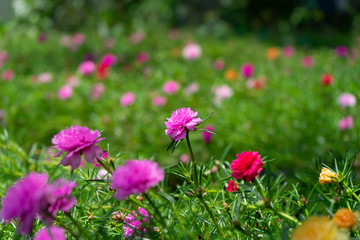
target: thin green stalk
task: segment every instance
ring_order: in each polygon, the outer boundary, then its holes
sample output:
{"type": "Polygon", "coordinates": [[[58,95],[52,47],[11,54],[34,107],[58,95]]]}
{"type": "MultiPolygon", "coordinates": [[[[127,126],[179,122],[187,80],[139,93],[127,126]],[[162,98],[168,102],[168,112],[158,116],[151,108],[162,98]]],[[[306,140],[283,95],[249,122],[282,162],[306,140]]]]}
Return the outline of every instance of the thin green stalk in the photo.
{"type": "Polygon", "coordinates": [[[212,212],[209,207],[203,199],[202,196],[197,197],[199,198],[199,199],[205,207],[210,216],[214,223],[221,236],[224,238],[225,236],[221,228],[218,224],[212,212]]]}
{"type": "Polygon", "coordinates": [[[195,162],[195,160],[194,156],[190,142],[189,136],[189,132],[187,130],[186,136],[186,140],[190,155],[192,162],[195,162]]]}
{"type": "Polygon", "coordinates": [[[150,204],[155,210],[156,214],[160,217],[162,225],[168,229],[166,224],[159,210],[152,201],[146,193],[144,194],[143,194],[150,204]]]}
{"type": "Polygon", "coordinates": [[[194,183],[194,187],[195,189],[193,190],[197,191],[198,189],[198,181],[197,168],[195,159],[191,145],[189,137],[189,131],[187,131],[186,134],[186,140],[189,151],[191,158],[193,166],[193,173],[194,183]]]}
{"type": "Polygon", "coordinates": [[[343,183],[344,185],[347,190],[347,191],[351,192],[351,193],[358,202],[359,203],[360,203],[360,199],[350,187],[344,182],[343,183]]]}
{"type": "Polygon", "coordinates": [[[77,221],[73,218],[69,212],[65,212],[65,214],[69,219],[70,217],[70,219],[78,229],[82,235],[86,237],[86,238],[90,240],[91,239],[93,238],[91,237],[90,237],[88,233],[82,228],[83,227],[79,225],[77,221]]]}
{"type": "Polygon", "coordinates": [[[297,219],[294,217],[287,214],[283,212],[279,212],[275,210],[275,209],[271,207],[270,209],[275,213],[278,215],[283,217],[291,221],[292,221],[298,225],[301,225],[301,222],[297,219]]]}
{"type": "Polygon", "coordinates": [[[105,169],[109,172],[107,173],[113,174],[113,170],[109,168],[109,166],[101,160],[97,159],[99,160],[97,160],[100,165],[105,169]]]}

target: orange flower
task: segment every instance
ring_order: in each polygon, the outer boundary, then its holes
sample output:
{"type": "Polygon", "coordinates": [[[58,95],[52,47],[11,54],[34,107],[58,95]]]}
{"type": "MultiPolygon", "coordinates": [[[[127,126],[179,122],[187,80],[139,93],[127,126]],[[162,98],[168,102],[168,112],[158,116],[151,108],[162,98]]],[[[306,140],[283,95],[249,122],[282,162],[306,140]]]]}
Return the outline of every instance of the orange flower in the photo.
{"type": "Polygon", "coordinates": [[[340,228],[345,228],[350,229],[356,226],[357,222],[357,220],[355,215],[353,212],[346,208],[342,209],[340,209],[334,214],[333,218],[333,222],[340,228]]]}
{"type": "Polygon", "coordinates": [[[291,240],[305,240],[303,239],[312,240],[344,240],[349,238],[346,232],[340,231],[337,227],[329,218],[325,217],[312,216],[308,219],[300,226],[295,229],[291,237],[291,240]]]}
{"type": "Polygon", "coordinates": [[[235,81],[237,78],[237,73],[236,71],[232,69],[227,69],[229,70],[226,70],[224,75],[227,80],[235,81]]]}
{"type": "Polygon", "coordinates": [[[323,167],[320,174],[319,179],[320,184],[327,184],[333,182],[337,182],[338,175],[334,172],[327,168],[323,167]]]}
{"type": "Polygon", "coordinates": [[[278,57],[279,53],[277,48],[273,47],[271,47],[267,49],[266,53],[266,57],[270,60],[274,60],[278,57]]]}

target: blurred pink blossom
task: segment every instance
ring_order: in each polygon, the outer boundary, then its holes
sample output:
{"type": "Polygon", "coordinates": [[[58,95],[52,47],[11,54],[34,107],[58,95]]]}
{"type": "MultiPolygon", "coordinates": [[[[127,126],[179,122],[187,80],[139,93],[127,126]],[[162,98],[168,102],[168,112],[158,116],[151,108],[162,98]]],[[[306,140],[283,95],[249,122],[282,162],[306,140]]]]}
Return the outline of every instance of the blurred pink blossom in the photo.
{"type": "Polygon", "coordinates": [[[180,157],[180,161],[184,164],[188,162],[189,162],[190,158],[188,154],[182,154],[180,157]]]}
{"type": "Polygon", "coordinates": [[[91,92],[91,96],[93,99],[97,99],[101,98],[101,97],[103,94],[105,90],[105,85],[102,83],[97,83],[92,87],[91,92]]]}
{"type": "Polygon", "coordinates": [[[57,227],[52,225],[53,226],[43,228],[43,229],[38,232],[35,237],[34,240],[66,240],[65,230],[62,228],[57,227]]]}
{"type": "Polygon", "coordinates": [[[343,108],[347,107],[351,107],[355,106],[356,102],[356,98],[353,94],[349,93],[344,93],[339,96],[338,101],[339,105],[343,108]]]}
{"type": "Polygon", "coordinates": [[[37,76],[37,78],[38,82],[43,83],[47,83],[51,82],[52,78],[52,75],[50,73],[44,72],[46,73],[42,73],[37,76]]]}
{"type": "Polygon", "coordinates": [[[42,43],[46,42],[47,38],[47,34],[45,33],[40,33],[38,36],[38,42],[40,43],[42,43]]]}
{"type": "Polygon", "coordinates": [[[254,89],[261,90],[264,86],[266,82],[266,78],[264,77],[260,77],[256,79],[248,79],[246,82],[246,87],[250,89],[254,89]]]}
{"type": "Polygon", "coordinates": [[[115,39],[111,38],[106,38],[104,41],[104,45],[105,47],[110,49],[113,48],[116,42],[115,43],[115,39]]]}
{"type": "Polygon", "coordinates": [[[0,51],[0,65],[1,65],[7,62],[9,57],[7,52],[5,50],[1,50],[3,51],[0,51]]]}
{"type": "Polygon", "coordinates": [[[213,88],[213,89],[215,96],[214,102],[217,106],[218,105],[222,102],[223,99],[227,99],[231,97],[233,94],[233,90],[227,85],[221,85],[221,86],[213,88]]]}
{"type": "Polygon", "coordinates": [[[165,82],[162,88],[165,93],[168,94],[172,94],[176,93],[179,89],[179,85],[176,81],[172,80],[168,80],[170,81],[165,82]]]}
{"type": "Polygon", "coordinates": [[[155,106],[164,106],[166,103],[166,98],[161,96],[156,96],[152,98],[152,104],[155,106]]]}
{"type": "Polygon", "coordinates": [[[352,129],[354,124],[353,125],[353,120],[352,116],[349,116],[345,117],[341,119],[340,118],[339,125],[339,129],[341,130],[352,129]]]}
{"type": "Polygon", "coordinates": [[[242,65],[241,68],[241,73],[244,78],[248,78],[252,77],[252,76],[254,72],[254,66],[250,63],[246,63],[242,65]]]}
{"type": "Polygon", "coordinates": [[[335,48],[335,54],[339,57],[344,57],[349,54],[347,53],[349,52],[347,47],[345,46],[339,46],[335,48]]]}
{"type": "Polygon", "coordinates": [[[149,59],[149,54],[146,52],[141,52],[137,55],[136,60],[138,63],[144,63],[148,61],[149,59]]]}
{"type": "Polygon", "coordinates": [[[79,72],[85,76],[89,75],[95,71],[96,70],[96,66],[94,62],[90,61],[85,61],[81,63],[78,68],[79,72]]]}
{"type": "Polygon", "coordinates": [[[145,37],[145,34],[143,32],[139,31],[134,33],[129,37],[130,42],[135,45],[139,44],[145,37]]]}
{"type": "Polygon", "coordinates": [[[303,60],[301,61],[303,66],[306,67],[312,67],[314,65],[314,61],[312,57],[310,56],[305,56],[301,59],[303,60]]]}
{"type": "Polygon", "coordinates": [[[71,37],[67,35],[64,35],[60,37],[59,41],[60,45],[66,47],[70,47],[72,44],[72,39],[71,37]]]}
{"type": "Polygon", "coordinates": [[[72,87],[78,86],[79,84],[79,79],[77,77],[73,76],[69,76],[66,80],[67,85],[71,86],[72,87]]]}
{"type": "Polygon", "coordinates": [[[129,106],[133,104],[135,100],[135,94],[131,92],[128,92],[126,93],[121,97],[120,101],[120,105],[123,107],[129,106]]]}
{"type": "MultiPolygon", "coordinates": [[[[212,136],[213,134],[210,133],[205,131],[202,131],[203,139],[205,143],[207,143],[211,142],[212,136]]],[[[214,131],[214,126],[212,125],[208,125],[203,128],[212,132],[214,131]]]]}
{"type": "Polygon", "coordinates": [[[82,45],[85,41],[85,35],[82,33],[75,33],[73,36],[72,41],[74,45],[78,46],[82,45]]]}
{"type": "Polygon", "coordinates": [[[182,51],[182,54],[185,59],[190,60],[194,60],[200,57],[202,52],[202,51],[201,47],[197,44],[193,43],[189,43],[187,44],[186,44],[182,51]]]}
{"type": "Polygon", "coordinates": [[[14,78],[14,74],[13,70],[4,70],[1,75],[2,79],[8,81],[12,80],[13,76],[14,78]]]}
{"type": "Polygon", "coordinates": [[[73,93],[73,89],[72,87],[68,85],[65,85],[61,87],[58,91],[58,95],[59,99],[65,100],[70,98],[71,97],[73,93]]]}
{"type": "Polygon", "coordinates": [[[292,46],[284,46],[282,49],[283,55],[288,58],[293,56],[295,53],[295,48],[292,46]]]}
{"type": "Polygon", "coordinates": [[[223,60],[215,60],[214,64],[214,68],[218,70],[223,70],[225,68],[225,64],[223,60]]]}
{"type": "Polygon", "coordinates": [[[185,87],[184,91],[186,95],[191,95],[197,92],[198,92],[199,88],[200,88],[199,83],[195,82],[193,82],[191,83],[185,87]]]}
{"type": "Polygon", "coordinates": [[[117,60],[116,56],[113,54],[107,54],[103,56],[100,62],[100,63],[102,66],[107,67],[112,66],[116,64],[117,60]]]}

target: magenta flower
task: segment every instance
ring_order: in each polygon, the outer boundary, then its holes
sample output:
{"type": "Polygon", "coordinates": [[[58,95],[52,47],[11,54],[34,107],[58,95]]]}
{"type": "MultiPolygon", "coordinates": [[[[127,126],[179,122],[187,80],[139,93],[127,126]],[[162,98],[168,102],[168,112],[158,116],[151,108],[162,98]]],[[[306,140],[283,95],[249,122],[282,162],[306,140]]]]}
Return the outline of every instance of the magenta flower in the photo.
{"type": "Polygon", "coordinates": [[[339,124],[339,129],[343,131],[344,130],[348,129],[352,129],[354,126],[353,120],[352,116],[347,116],[347,117],[340,119],[339,124]]]}
{"type": "Polygon", "coordinates": [[[58,97],[63,100],[69,99],[72,95],[73,93],[73,89],[72,87],[68,85],[65,85],[61,87],[58,91],[58,97]]]}
{"type": "Polygon", "coordinates": [[[100,62],[100,64],[101,66],[106,68],[112,66],[116,64],[117,60],[116,56],[112,54],[107,54],[103,56],[100,62]]]}
{"type": "Polygon", "coordinates": [[[302,59],[302,65],[305,67],[312,67],[314,65],[314,61],[312,57],[310,56],[304,56],[302,59]]]}
{"type": "Polygon", "coordinates": [[[246,63],[242,65],[241,68],[241,74],[242,74],[244,78],[248,78],[252,77],[252,76],[254,73],[254,66],[250,63],[246,63]]]}
{"type": "Polygon", "coordinates": [[[152,98],[152,104],[155,106],[164,106],[166,103],[166,98],[161,96],[156,96],[152,98]]]}
{"type": "Polygon", "coordinates": [[[124,199],[133,194],[145,193],[149,188],[155,186],[159,183],[164,180],[165,176],[165,172],[159,167],[157,163],[149,160],[129,160],[125,162],[124,166],[117,167],[113,174],[113,179],[111,185],[112,188],[115,189],[115,198],[120,201],[124,199]]]}
{"type": "Polygon", "coordinates": [[[36,173],[32,172],[19,181],[13,186],[9,188],[5,197],[3,200],[3,208],[1,212],[1,216],[4,220],[19,219],[18,230],[19,228],[20,233],[31,233],[33,222],[36,216],[43,218],[47,218],[49,214],[56,215],[57,210],[67,211],[76,204],[76,199],[70,196],[72,190],[76,185],[76,183],[60,179],[52,184],[48,184],[48,175],[44,173],[36,173]]]}
{"type": "Polygon", "coordinates": [[[105,85],[102,83],[97,83],[92,87],[91,92],[91,96],[93,99],[97,99],[101,98],[101,97],[103,94],[105,90],[105,85]]]}
{"type": "Polygon", "coordinates": [[[198,124],[202,122],[203,121],[199,118],[195,118],[198,114],[198,112],[195,112],[190,109],[192,108],[181,108],[173,112],[170,118],[167,118],[167,122],[165,122],[167,129],[165,130],[165,134],[168,135],[171,140],[178,141],[184,138],[185,138],[187,131],[193,131],[198,124]]]}
{"type": "Polygon", "coordinates": [[[164,92],[164,93],[169,94],[175,94],[179,89],[179,85],[176,81],[172,80],[168,80],[170,81],[165,82],[162,88],[164,92]]]}
{"type": "Polygon", "coordinates": [[[295,48],[291,46],[285,46],[282,48],[283,54],[284,56],[288,58],[293,56],[295,53],[295,48]]]}
{"type": "Polygon", "coordinates": [[[56,157],[60,156],[62,153],[66,152],[66,154],[62,160],[61,159],[61,164],[65,166],[71,165],[72,169],[78,168],[80,166],[81,158],[82,153],[86,161],[90,163],[94,163],[103,156],[103,150],[96,144],[106,138],[98,138],[101,136],[98,130],[93,131],[86,127],[74,125],[69,128],[62,130],[57,134],[53,137],[52,142],[59,151],[55,156],[56,157]]]}
{"type": "Polygon", "coordinates": [[[2,79],[8,81],[12,80],[13,76],[14,78],[14,74],[13,70],[4,70],[1,75],[2,79]]]}
{"type": "Polygon", "coordinates": [[[188,43],[183,49],[182,54],[185,59],[190,60],[194,60],[200,57],[202,52],[202,51],[201,47],[197,44],[193,43],[188,43]]]}
{"type": "Polygon", "coordinates": [[[227,191],[230,192],[237,192],[238,188],[238,185],[232,180],[230,180],[227,187],[226,188],[227,191]]]}
{"type": "Polygon", "coordinates": [[[96,70],[96,66],[94,62],[90,61],[85,61],[81,63],[78,68],[79,72],[85,76],[89,75],[95,71],[96,70]]]}
{"type": "Polygon", "coordinates": [[[356,102],[356,99],[354,95],[350,93],[344,93],[339,96],[338,101],[339,105],[343,108],[347,107],[351,107],[355,106],[356,102]]]}
{"type": "Polygon", "coordinates": [[[129,106],[133,104],[135,100],[135,94],[131,92],[128,92],[126,93],[121,97],[120,101],[120,105],[123,107],[129,106]]]}
{"type": "Polygon", "coordinates": [[[139,208],[138,211],[140,213],[140,217],[137,213],[137,211],[132,211],[132,214],[128,214],[125,218],[123,226],[124,232],[124,236],[127,238],[131,238],[137,236],[141,237],[145,232],[146,234],[146,229],[143,225],[143,222],[147,224],[150,222],[149,215],[147,211],[143,208],[139,208]],[[142,219],[140,221],[139,217],[140,218],[142,219]]]}
{"type": "Polygon", "coordinates": [[[246,182],[251,181],[256,177],[257,177],[262,170],[262,165],[263,165],[261,156],[256,152],[248,151],[250,152],[242,152],[241,154],[237,154],[237,159],[234,160],[231,164],[231,170],[233,171],[232,176],[236,179],[242,179],[246,182]]]}
{"type": "MultiPolygon", "coordinates": [[[[204,139],[205,143],[207,143],[211,142],[212,136],[212,134],[208,132],[204,131],[202,132],[203,136],[203,141],[204,139]]],[[[214,131],[214,127],[211,125],[207,125],[209,126],[206,126],[203,128],[212,132],[214,131]]]]}
{"type": "Polygon", "coordinates": [[[52,225],[48,228],[44,228],[37,233],[34,239],[35,240],[66,240],[66,237],[64,229],[52,225]]]}
{"type": "Polygon", "coordinates": [[[339,46],[335,48],[335,54],[339,57],[343,57],[347,55],[348,55],[348,48],[345,46],[339,46]]]}
{"type": "Polygon", "coordinates": [[[138,63],[144,63],[148,61],[149,59],[149,54],[146,52],[141,52],[137,55],[136,60],[138,63]]]}

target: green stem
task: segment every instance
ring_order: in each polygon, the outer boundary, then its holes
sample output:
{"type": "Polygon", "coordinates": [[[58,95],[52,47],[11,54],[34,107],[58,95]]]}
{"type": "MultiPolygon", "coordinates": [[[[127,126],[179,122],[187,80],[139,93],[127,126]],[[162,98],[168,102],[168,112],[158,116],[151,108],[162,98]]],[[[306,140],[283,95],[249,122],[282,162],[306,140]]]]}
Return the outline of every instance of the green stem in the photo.
{"type": "Polygon", "coordinates": [[[77,221],[73,218],[69,212],[64,212],[67,217],[70,218],[70,219],[78,229],[83,236],[90,240],[91,239],[93,238],[91,237],[90,237],[86,231],[82,228],[83,227],[79,225],[77,221]]]}
{"type": "Polygon", "coordinates": [[[108,165],[104,162],[101,160],[97,159],[98,163],[105,169],[109,172],[107,173],[113,174],[112,168],[111,170],[108,165]]]}
{"type": "Polygon", "coordinates": [[[274,209],[275,208],[270,208],[272,211],[278,215],[283,217],[291,221],[292,221],[298,225],[301,225],[301,222],[297,219],[294,217],[287,214],[283,212],[279,212],[274,209]]]}
{"type": "Polygon", "coordinates": [[[225,236],[223,232],[222,231],[221,227],[220,227],[215,219],[215,218],[212,212],[209,207],[203,199],[202,196],[197,197],[199,198],[199,199],[205,207],[210,216],[214,223],[221,236],[224,238],[225,236]]]}
{"type": "Polygon", "coordinates": [[[189,132],[187,130],[186,136],[186,140],[190,155],[192,162],[195,162],[195,160],[194,156],[190,142],[189,136],[189,132]]]}
{"type": "Polygon", "coordinates": [[[159,210],[152,201],[146,193],[144,194],[143,194],[150,204],[155,210],[156,213],[160,218],[162,224],[167,230],[167,226],[159,210]]]}
{"type": "Polygon", "coordinates": [[[360,203],[360,199],[350,187],[344,182],[345,183],[343,183],[346,189],[351,192],[351,193],[358,202],[360,203]]]}

